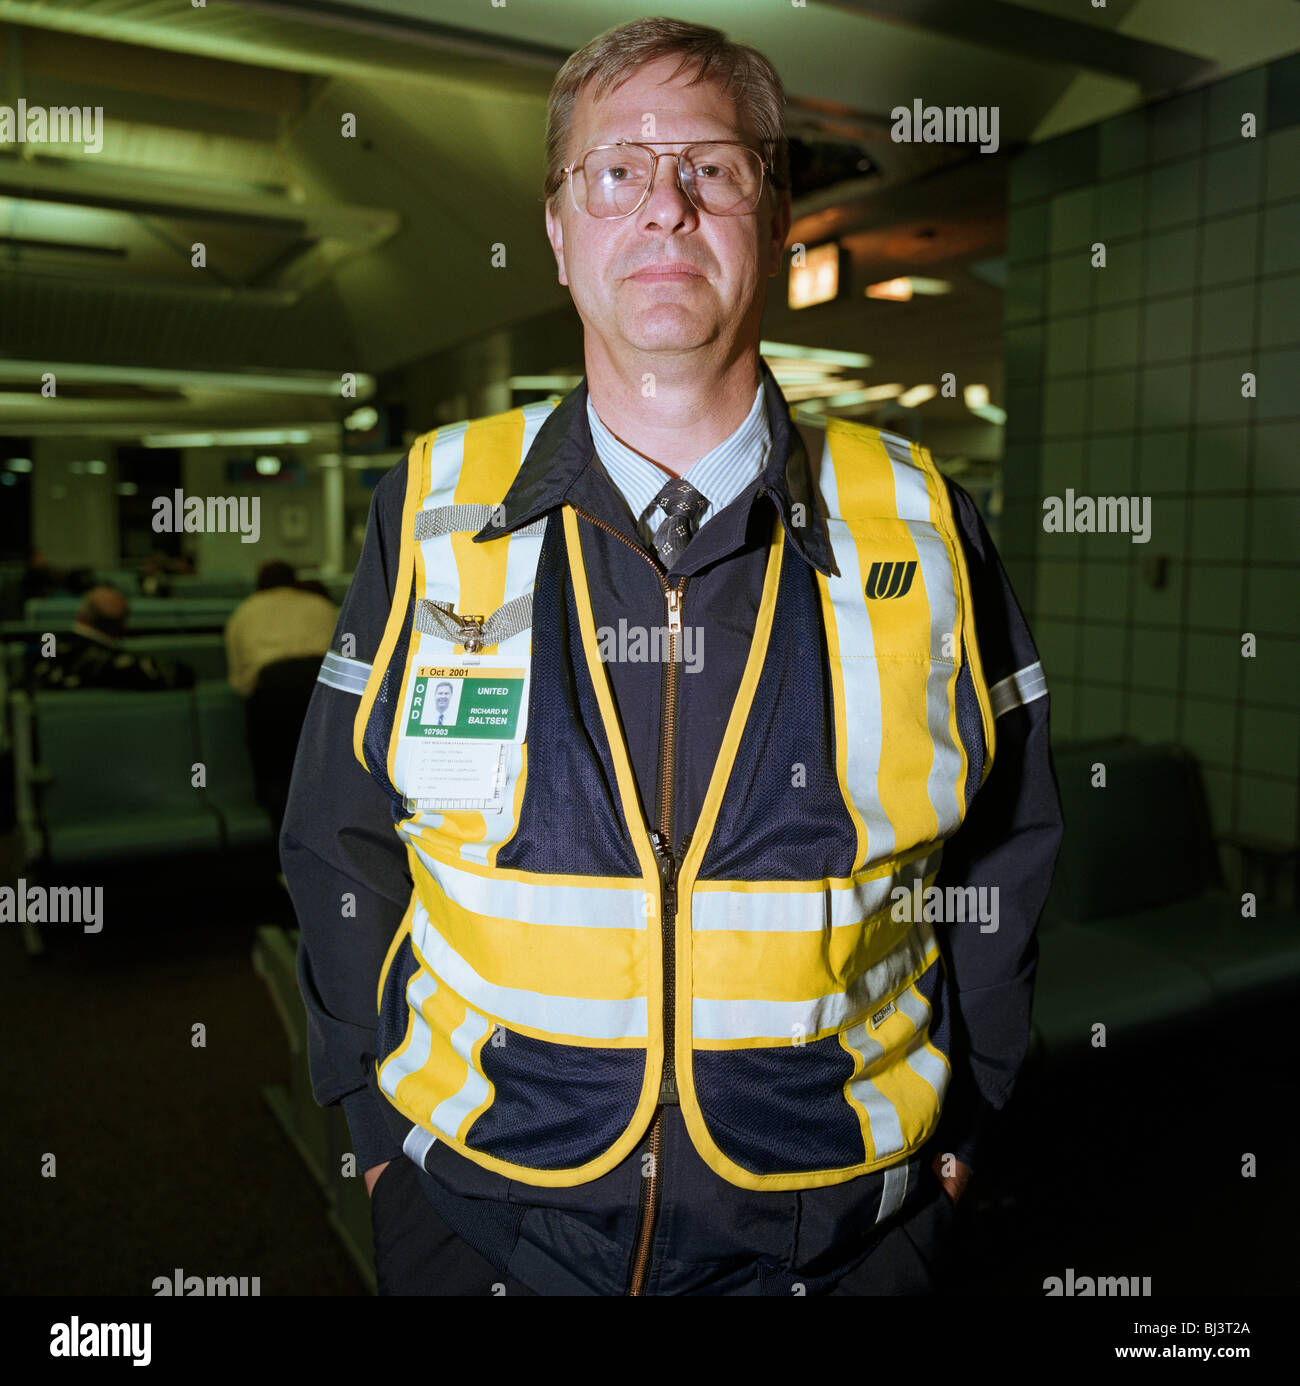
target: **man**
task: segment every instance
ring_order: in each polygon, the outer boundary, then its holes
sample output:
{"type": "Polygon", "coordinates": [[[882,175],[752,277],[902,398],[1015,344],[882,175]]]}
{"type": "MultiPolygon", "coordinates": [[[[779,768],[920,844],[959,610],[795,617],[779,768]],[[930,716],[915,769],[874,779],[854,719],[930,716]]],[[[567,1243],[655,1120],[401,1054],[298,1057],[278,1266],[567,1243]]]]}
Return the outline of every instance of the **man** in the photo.
{"type": "Polygon", "coordinates": [[[987,1112],[1005,1104],[1027,1043],[1036,924],[1060,838],[1060,815],[1047,747],[1047,706],[1032,642],[971,500],[903,440],[844,425],[805,446],[758,351],[766,279],[778,272],[790,218],[780,79],[762,56],[698,25],[643,19],[601,36],[571,58],[555,80],[548,119],[547,233],[585,329],[586,380],[564,400],[426,435],[377,489],[365,549],[309,714],[280,848],[303,932],[298,978],[311,1018],[315,1096],[344,1106],[371,1197],[381,1294],[866,1294],[933,1290],[987,1112]],[[997,930],[939,926],[889,903],[948,882],[1002,891],[997,930]],[[493,735],[448,743],[411,734],[430,681],[461,676],[464,699],[493,735]],[[596,631],[621,624],[654,638],[666,624],[671,661],[601,660],[596,631]],[[703,677],[680,677],[687,626],[703,654],[703,677]]]}
{"type": "Polygon", "coordinates": [[[451,724],[456,719],[450,713],[454,689],[451,683],[443,681],[436,684],[434,692],[434,723],[439,726],[451,724]]]}
{"type": "Polygon", "coordinates": [[[58,638],[56,653],[52,658],[36,661],[31,678],[37,690],[168,691],[193,687],[195,680],[194,670],[186,663],[158,660],[124,650],[119,644],[127,629],[129,610],[127,599],[114,588],[102,584],[87,591],[79,607],[72,636],[58,638]]]}
{"type": "Polygon", "coordinates": [[[282,560],[268,560],[259,568],[255,591],[235,608],[228,620],[225,631],[229,682],[235,691],[248,698],[257,686],[262,672],[267,666],[283,661],[323,655],[328,648],[339,611],[327,597],[299,587],[293,567],[282,560]]]}
{"type": "Polygon", "coordinates": [[[229,684],[245,698],[245,733],[254,775],[256,800],[266,810],[277,838],[282,824],[297,744],[322,656],[328,649],[339,611],[327,597],[298,588],[293,567],[281,560],[268,560],[259,569],[255,591],[231,613],[225,631],[229,684]]]}

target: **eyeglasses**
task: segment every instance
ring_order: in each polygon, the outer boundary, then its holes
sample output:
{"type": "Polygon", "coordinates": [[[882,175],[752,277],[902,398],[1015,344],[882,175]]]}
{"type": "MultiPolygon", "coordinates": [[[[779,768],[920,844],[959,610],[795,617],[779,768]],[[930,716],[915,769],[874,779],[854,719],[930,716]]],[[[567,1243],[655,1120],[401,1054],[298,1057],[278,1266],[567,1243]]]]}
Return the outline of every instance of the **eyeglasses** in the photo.
{"type": "Polygon", "coordinates": [[[715,215],[746,215],[756,208],[763,190],[766,165],[760,153],[740,141],[713,141],[690,144],[678,152],[655,153],[651,144],[621,141],[593,147],[578,161],[562,170],[568,178],[574,208],[601,219],[623,218],[640,210],[652,192],[660,158],[676,158],[678,186],[697,209],[715,215]]]}

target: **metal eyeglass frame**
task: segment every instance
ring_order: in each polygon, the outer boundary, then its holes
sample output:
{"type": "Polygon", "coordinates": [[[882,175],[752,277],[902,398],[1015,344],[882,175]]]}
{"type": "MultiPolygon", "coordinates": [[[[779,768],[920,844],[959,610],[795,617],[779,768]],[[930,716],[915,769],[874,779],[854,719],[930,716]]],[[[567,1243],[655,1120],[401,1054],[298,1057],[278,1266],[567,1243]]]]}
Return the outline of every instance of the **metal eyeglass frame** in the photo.
{"type": "Polygon", "coordinates": [[[654,143],[622,140],[600,144],[585,151],[580,159],[561,170],[567,180],[572,204],[576,210],[600,220],[615,220],[634,215],[642,208],[652,193],[657,180],[658,164],[661,158],[672,157],[677,159],[677,186],[687,200],[699,211],[708,215],[729,216],[752,214],[756,210],[764,189],[769,168],[768,160],[748,142],[741,140],[710,139],[687,142],[676,141],[654,142],[662,144],[679,143],[685,145],[680,151],[655,153],[654,143]],[[758,157],[760,162],[760,182],[753,206],[742,212],[714,212],[700,206],[682,180],[682,159],[691,149],[706,145],[726,145],[747,148],[758,157]],[[574,171],[583,165],[590,154],[601,150],[621,147],[635,147],[645,149],[654,162],[651,176],[646,188],[637,204],[627,212],[608,217],[597,217],[578,203],[573,175],[574,171]]]}

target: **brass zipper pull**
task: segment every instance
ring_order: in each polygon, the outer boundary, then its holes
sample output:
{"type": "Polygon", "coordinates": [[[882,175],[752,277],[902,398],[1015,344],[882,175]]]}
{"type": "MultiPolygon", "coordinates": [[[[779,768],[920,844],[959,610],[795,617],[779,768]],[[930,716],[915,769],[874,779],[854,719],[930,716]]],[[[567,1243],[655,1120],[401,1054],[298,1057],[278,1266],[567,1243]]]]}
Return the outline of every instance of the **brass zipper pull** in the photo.
{"type": "Polygon", "coordinates": [[[681,628],[681,593],[679,588],[672,588],[665,591],[668,610],[668,627],[670,635],[680,634],[681,628]]]}

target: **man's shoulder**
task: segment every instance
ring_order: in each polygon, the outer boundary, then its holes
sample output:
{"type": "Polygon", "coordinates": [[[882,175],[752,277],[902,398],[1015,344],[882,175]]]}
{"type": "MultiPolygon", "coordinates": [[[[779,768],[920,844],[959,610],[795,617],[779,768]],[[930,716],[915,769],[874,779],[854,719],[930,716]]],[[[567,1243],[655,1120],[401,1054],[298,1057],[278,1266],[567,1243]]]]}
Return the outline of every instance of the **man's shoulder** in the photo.
{"type": "Polygon", "coordinates": [[[562,400],[563,396],[553,395],[547,399],[487,415],[466,418],[430,429],[418,435],[410,444],[400,466],[408,463],[412,457],[421,457],[425,451],[439,445],[459,452],[461,443],[468,430],[486,431],[496,427],[517,427],[521,420],[526,424],[545,419],[562,400]]]}
{"type": "Polygon", "coordinates": [[[900,434],[856,420],[824,415],[805,409],[797,408],[792,411],[791,417],[808,451],[809,458],[815,463],[821,459],[828,438],[869,445],[878,444],[891,456],[899,460],[911,460],[913,449],[928,462],[932,463],[931,454],[925,446],[900,434]]]}

